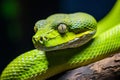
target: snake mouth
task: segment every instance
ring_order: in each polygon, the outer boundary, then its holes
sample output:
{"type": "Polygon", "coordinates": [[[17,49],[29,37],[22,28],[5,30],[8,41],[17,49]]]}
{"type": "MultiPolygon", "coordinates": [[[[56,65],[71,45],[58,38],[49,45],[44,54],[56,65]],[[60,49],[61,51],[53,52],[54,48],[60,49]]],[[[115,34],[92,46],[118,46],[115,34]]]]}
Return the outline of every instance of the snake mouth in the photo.
{"type": "Polygon", "coordinates": [[[70,48],[74,48],[79,47],[83,45],[92,39],[93,35],[97,32],[95,31],[91,31],[90,33],[83,35],[79,37],[75,38],[72,40],[71,40],[68,42],[55,46],[47,47],[43,45],[39,44],[35,43],[37,44],[34,44],[35,48],[40,49],[38,50],[48,51],[57,50],[70,48]]]}

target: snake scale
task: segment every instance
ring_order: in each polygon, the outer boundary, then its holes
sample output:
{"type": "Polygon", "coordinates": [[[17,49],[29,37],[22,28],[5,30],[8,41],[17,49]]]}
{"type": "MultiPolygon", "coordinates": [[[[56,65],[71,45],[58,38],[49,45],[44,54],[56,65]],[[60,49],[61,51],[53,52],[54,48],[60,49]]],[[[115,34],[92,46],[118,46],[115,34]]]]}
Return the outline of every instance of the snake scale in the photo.
{"type": "Polygon", "coordinates": [[[91,15],[81,12],[70,14],[55,14],[51,16],[50,16],[46,19],[40,20],[36,23],[34,28],[35,32],[35,34],[32,39],[34,44],[37,49],[31,50],[22,54],[16,58],[12,61],[7,66],[3,71],[0,78],[2,80],[44,80],[54,75],[64,71],[82,66],[89,64],[104,58],[108,56],[116,51],[120,50],[120,4],[120,0],[117,0],[114,6],[111,11],[107,14],[107,16],[97,23],[96,21],[91,15]]]}

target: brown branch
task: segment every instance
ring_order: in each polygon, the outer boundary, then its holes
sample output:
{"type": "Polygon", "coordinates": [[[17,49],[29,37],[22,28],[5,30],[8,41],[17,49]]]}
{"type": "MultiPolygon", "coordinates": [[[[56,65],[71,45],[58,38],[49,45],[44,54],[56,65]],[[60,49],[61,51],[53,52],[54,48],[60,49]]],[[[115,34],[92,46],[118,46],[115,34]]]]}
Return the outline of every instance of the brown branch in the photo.
{"type": "Polygon", "coordinates": [[[102,60],[99,61],[91,64],[87,66],[85,66],[72,70],[68,71],[64,74],[63,75],[63,76],[56,80],[120,80],[117,78],[120,78],[120,53],[117,53],[119,54],[115,54],[114,56],[111,56],[102,60]]]}

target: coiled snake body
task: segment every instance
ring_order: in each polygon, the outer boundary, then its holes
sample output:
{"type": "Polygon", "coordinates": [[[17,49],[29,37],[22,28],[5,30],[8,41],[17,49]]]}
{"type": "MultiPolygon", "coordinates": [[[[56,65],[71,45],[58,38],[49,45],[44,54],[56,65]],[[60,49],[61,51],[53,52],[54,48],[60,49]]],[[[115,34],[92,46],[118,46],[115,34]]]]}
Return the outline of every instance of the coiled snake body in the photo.
{"type": "Polygon", "coordinates": [[[120,1],[118,0],[113,8],[109,14],[102,20],[97,24],[96,20],[90,15],[82,12],[71,14],[55,14],[49,17],[45,20],[40,20],[36,23],[34,28],[35,32],[35,34],[32,39],[34,44],[37,49],[32,50],[24,53],[13,60],[4,70],[1,75],[1,80],[44,80],[58,73],[71,69],[86,65],[104,58],[117,51],[120,49],[120,14],[120,1]],[[96,25],[97,27],[98,25],[97,32],[96,31],[96,25]],[[93,35],[96,33],[95,37],[93,35]]]}

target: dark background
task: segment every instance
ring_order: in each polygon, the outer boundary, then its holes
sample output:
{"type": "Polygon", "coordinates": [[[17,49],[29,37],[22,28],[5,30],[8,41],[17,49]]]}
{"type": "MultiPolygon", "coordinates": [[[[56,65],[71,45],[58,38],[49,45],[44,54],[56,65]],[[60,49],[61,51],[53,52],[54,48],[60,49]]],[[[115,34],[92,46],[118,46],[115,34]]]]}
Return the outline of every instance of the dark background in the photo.
{"type": "Polygon", "coordinates": [[[94,16],[97,20],[98,21],[105,16],[112,7],[114,4],[116,0],[1,0],[0,3],[0,73],[9,62],[17,56],[24,52],[34,49],[31,38],[34,33],[33,29],[35,22],[39,20],[47,17],[52,14],[57,13],[66,13],[81,12],[86,12],[94,16]]]}

